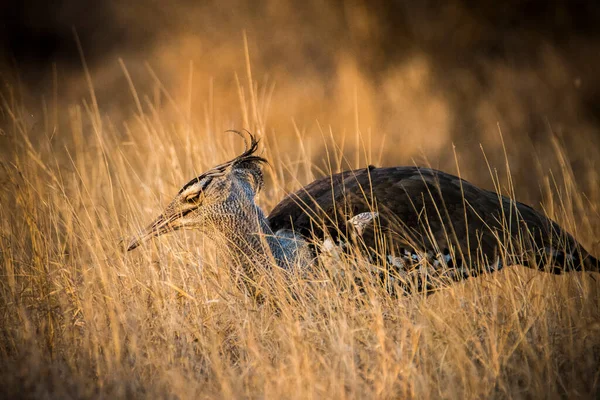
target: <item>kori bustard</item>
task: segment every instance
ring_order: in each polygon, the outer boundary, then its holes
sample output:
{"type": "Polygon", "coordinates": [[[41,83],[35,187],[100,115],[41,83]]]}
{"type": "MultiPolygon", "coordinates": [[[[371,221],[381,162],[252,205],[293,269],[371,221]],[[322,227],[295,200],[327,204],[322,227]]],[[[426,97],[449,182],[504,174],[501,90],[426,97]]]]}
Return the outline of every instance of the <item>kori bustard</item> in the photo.
{"type": "Polygon", "coordinates": [[[194,228],[219,241],[233,258],[251,272],[256,265],[276,265],[285,269],[309,266],[322,248],[336,252],[346,250],[352,242],[362,249],[372,263],[385,266],[385,270],[402,280],[417,272],[419,289],[428,289],[430,284],[422,275],[424,270],[430,276],[438,275],[459,279],[514,264],[526,265],[555,273],[585,270],[598,271],[598,262],[567,232],[554,222],[529,206],[499,194],[479,188],[460,178],[434,169],[405,166],[386,168],[368,168],[346,171],[319,179],[283,199],[267,217],[254,200],[263,185],[262,167],[268,161],[257,154],[259,140],[247,131],[246,149],[242,154],[209,170],[185,184],[156,220],[130,242],[128,250],[134,249],[150,238],[183,228],[194,228]]]}

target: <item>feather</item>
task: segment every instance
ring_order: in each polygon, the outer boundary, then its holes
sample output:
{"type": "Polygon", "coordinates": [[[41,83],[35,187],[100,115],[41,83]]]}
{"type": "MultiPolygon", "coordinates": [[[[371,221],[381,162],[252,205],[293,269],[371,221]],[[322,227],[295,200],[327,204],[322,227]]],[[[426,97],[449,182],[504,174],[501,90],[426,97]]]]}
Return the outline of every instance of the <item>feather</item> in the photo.
{"type": "Polygon", "coordinates": [[[459,268],[468,268],[471,274],[476,275],[479,268],[490,269],[494,265],[524,264],[544,269],[549,263],[552,272],[559,273],[565,269],[581,270],[584,264],[597,270],[597,261],[567,232],[543,214],[524,204],[491,191],[482,189],[456,176],[429,168],[404,166],[400,167],[357,169],[322,178],[287,196],[275,207],[268,217],[272,230],[293,229],[303,235],[319,238],[330,237],[335,241],[348,235],[346,221],[361,213],[378,212],[380,232],[366,232],[362,237],[367,247],[375,251],[384,247],[390,257],[402,256],[402,249],[409,248],[418,253],[453,254],[452,259],[461,260],[459,268]],[[555,249],[551,253],[545,249],[555,249]]]}

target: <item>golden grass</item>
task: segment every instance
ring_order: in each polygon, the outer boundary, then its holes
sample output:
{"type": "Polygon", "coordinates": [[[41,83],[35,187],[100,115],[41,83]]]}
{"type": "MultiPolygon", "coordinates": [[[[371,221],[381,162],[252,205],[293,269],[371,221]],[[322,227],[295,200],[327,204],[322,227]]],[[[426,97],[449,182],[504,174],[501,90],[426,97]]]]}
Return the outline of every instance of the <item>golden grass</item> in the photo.
{"type": "MultiPolygon", "coordinates": [[[[0,210],[0,386],[6,397],[147,398],[515,398],[596,397],[600,392],[600,284],[584,274],[555,276],[518,267],[459,283],[430,296],[416,295],[394,298],[369,277],[363,266],[340,263],[318,267],[311,281],[299,278],[265,287],[267,301],[259,305],[236,286],[225,262],[216,258],[209,242],[192,232],[178,232],[126,254],[120,241],[151,221],[180,186],[197,173],[234,155],[234,137],[225,135],[213,120],[206,124],[176,110],[186,109],[163,90],[160,101],[173,104],[163,107],[132,90],[136,114],[124,124],[116,126],[95,101],[90,82],[90,98],[56,113],[67,122],[57,133],[47,113],[39,124],[29,127],[26,107],[8,92],[2,95],[5,143],[0,210]],[[330,281],[330,268],[347,270],[347,282],[330,281]],[[362,291],[351,283],[356,273],[367,282],[362,291]]],[[[306,148],[307,134],[298,129],[291,135],[275,135],[264,118],[268,94],[237,84],[245,126],[262,135],[272,167],[267,170],[267,187],[259,202],[269,211],[287,191],[309,182],[323,164],[306,148]],[[293,155],[279,154],[282,144],[300,149],[293,155]]],[[[579,195],[572,173],[563,159],[555,182],[539,175],[545,189],[555,187],[561,192],[545,201],[548,212],[589,246],[600,231],[597,210],[600,198],[579,195]]],[[[351,139],[324,128],[310,137],[310,143],[329,143],[328,163],[334,171],[346,167],[340,148],[351,139]]],[[[357,149],[366,148],[362,160],[378,162],[368,139],[357,134],[357,149]]],[[[565,157],[558,144],[555,157],[565,157]]]]}

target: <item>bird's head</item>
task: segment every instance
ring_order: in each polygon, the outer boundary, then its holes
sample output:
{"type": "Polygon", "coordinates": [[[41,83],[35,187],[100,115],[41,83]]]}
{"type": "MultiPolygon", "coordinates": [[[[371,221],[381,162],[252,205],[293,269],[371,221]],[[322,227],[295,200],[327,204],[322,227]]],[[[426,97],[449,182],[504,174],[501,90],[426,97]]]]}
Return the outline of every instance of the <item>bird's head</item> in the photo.
{"type": "Polygon", "coordinates": [[[126,250],[133,250],[145,241],[162,234],[180,229],[197,229],[202,230],[211,226],[219,226],[221,221],[233,221],[247,211],[246,209],[254,205],[254,197],[261,189],[263,185],[262,165],[268,161],[255,154],[258,147],[258,141],[255,136],[248,132],[246,134],[250,140],[249,144],[243,133],[232,131],[243,137],[246,143],[246,149],[242,154],[227,162],[219,165],[209,170],[185,184],[164,211],[138,236],[132,238],[126,250]]]}

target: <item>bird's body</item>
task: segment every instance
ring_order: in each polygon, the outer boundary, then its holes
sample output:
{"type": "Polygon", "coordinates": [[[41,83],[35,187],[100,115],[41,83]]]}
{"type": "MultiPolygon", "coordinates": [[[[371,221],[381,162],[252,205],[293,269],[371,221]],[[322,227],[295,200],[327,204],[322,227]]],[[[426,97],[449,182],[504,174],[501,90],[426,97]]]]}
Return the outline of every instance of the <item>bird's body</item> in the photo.
{"type": "Polygon", "coordinates": [[[540,267],[549,266],[556,274],[565,269],[582,269],[584,262],[590,268],[595,268],[596,262],[571,235],[554,222],[529,206],[493,192],[479,188],[469,182],[447,173],[429,168],[401,166],[385,168],[371,167],[343,172],[319,179],[288,196],[275,207],[268,217],[271,230],[292,229],[304,236],[348,236],[346,221],[354,215],[375,210],[379,216],[379,233],[367,232],[362,238],[368,248],[381,248],[379,235],[388,240],[386,250],[398,256],[408,250],[426,253],[452,254],[453,266],[469,267],[474,273],[478,265],[492,265],[500,258],[503,265],[536,263],[540,267]]]}
{"type": "Polygon", "coordinates": [[[420,264],[426,262],[458,279],[516,263],[534,266],[556,273],[566,270],[598,269],[598,262],[568,233],[557,224],[529,206],[475,186],[455,176],[431,169],[414,167],[368,168],[344,172],[319,179],[287,197],[266,217],[254,199],[263,186],[262,165],[267,160],[255,155],[259,141],[250,133],[251,142],[243,154],[210,170],[187,183],[159,217],[141,235],[130,242],[129,251],[146,239],[182,228],[197,228],[221,243],[220,249],[227,252],[233,261],[244,266],[247,275],[252,275],[258,266],[275,264],[284,269],[309,267],[318,251],[312,244],[334,243],[341,249],[347,248],[350,240],[358,240],[373,262],[391,266],[402,276],[410,269],[413,260],[420,264]]]}

